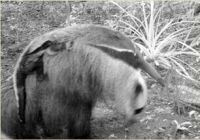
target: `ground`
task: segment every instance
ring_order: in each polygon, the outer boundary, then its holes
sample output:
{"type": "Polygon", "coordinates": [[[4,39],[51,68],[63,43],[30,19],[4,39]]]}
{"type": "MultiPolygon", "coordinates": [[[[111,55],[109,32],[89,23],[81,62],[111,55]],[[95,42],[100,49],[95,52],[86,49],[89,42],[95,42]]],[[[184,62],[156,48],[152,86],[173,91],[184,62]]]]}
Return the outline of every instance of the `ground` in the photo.
{"type": "Polygon", "coordinates": [[[128,133],[125,132],[126,129],[123,124],[123,117],[111,109],[108,108],[105,104],[99,103],[94,111],[94,118],[92,122],[93,134],[95,138],[118,138],[122,139],[127,138],[150,139],[148,138],[155,139],[167,139],[193,138],[200,139],[200,121],[187,115],[178,115],[174,109],[174,103],[168,100],[157,93],[157,94],[150,89],[150,94],[147,106],[143,112],[137,116],[136,115],[137,120],[133,125],[128,128],[128,133]],[[185,128],[177,126],[179,125],[185,123],[185,128]]]}

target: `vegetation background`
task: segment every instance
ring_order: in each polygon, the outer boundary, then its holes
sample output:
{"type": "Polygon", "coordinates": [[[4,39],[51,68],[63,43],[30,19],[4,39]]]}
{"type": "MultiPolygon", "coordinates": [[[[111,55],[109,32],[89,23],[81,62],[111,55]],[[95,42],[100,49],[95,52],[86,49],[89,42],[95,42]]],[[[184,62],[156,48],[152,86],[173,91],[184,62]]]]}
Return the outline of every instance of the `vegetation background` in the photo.
{"type": "Polygon", "coordinates": [[[25,47],[33,38],[51,30],[76,24],[101,24],[124,33],[134,42],[146,60],[156,67],[165,79],[168,86],[166,88],[162,88],[154,82],[151,78],[144,74],[147,80],[149,90],[149,101],[146,110],[137,118],[140,118],[136,124],[130,127],[127,134],[123,125],[123,118],[115,112],[111,105],[106,106],[102,103],[98,104],[94,111],[92,125],[94,138],[125,138],[126,134],[130,138],[195,138],[200,139],[200,59],[200,3],[197,1],[149,1],[141,2],[137,1],[133,2],[117,1],[34,1],[1,1],[1,88],[3,93],[12,88],[12,75],[15,64],[20,54],[25,47]]]}

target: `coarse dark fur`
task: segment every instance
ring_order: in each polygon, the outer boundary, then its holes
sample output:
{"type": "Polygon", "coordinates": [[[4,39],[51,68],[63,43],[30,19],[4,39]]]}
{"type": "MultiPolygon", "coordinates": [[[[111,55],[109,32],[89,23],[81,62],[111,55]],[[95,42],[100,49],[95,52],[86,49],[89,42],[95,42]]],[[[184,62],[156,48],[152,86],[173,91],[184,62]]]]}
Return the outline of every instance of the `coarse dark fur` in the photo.
{"type": "MultiPolygon", "coordinates": [[[[142,90],[138,91],[140,92],[144,91],[146,94],[146,86],[140,74],[134,68],[134,66],[127,65],[124,61],[117,60],[108,55],[92,45],[102,44],[113,48],[131,50],[135,53],[136,51],[131,41],[120,33],[101,26],[87,25],[82,26],[78,26],[59,29],[43,35],[33,40],[26,48],[19,60],[15,70],[14,79],[16,99],[14,99],[13,93],[9,93],[3,94],[3,100],[2,104],[4,113],[2,119],[2,131],[9,136],[16,138],[67,138],[88,138],[90,135],[90,120],[92,108],[95,104],[98,97],[102,97],[106,99],[113,96],[121,110],[130,117],[137,108],[137,94],[135,94],[137,87],[136,85],[142,86],[142,90]],[[18,106],[20,119],[17,114],[18,106]],[[128,99],[129,104],[125,104],[128,99]]],[[[146,63],[140,58],[141,64],[146,63]]],[[[161,77],[154,76],[159,79],[161,77]]]]}
{"type": "MultiPolygon", "coordinates": [[[[18,115],[17,110],[18,110],[17,106],[17,102],[14,93],[14,89],[12,88],[8,88],[10,89],[2,90],[1,93],[1,130],[4,135],[6,134],[8,138],[9,135],[9,139],[12,138],[40,138],[36,131],[29,127],[31,129],[27,129],[29,128],[24,126],[19,122],[18,115]]],[[[35,122],[34,117],[32,121],[35,122]]],[[[28,110],[28,112],[32,111],[33,110],[28,110]]]]}

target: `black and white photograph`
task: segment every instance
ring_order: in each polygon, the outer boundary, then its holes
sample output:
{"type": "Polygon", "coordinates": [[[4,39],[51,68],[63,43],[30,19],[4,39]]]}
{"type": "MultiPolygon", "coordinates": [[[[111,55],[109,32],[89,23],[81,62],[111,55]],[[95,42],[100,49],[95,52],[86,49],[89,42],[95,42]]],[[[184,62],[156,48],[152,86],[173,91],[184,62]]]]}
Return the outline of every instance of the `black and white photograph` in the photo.
{"type": "Polygon", "coordinates": [[[200,139],[200,1],[196,0],[105,0],[71,0],[53,1],[39,0],[35,1],[15,0],[0,0],[1,16],[1,134],[0,139],[200,139]]]}

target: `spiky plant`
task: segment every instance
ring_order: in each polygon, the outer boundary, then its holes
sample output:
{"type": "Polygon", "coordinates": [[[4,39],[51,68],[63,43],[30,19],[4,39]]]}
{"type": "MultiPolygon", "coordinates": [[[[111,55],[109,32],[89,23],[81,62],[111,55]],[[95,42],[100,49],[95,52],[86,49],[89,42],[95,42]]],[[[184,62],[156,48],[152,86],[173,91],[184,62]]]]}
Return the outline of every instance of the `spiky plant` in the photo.
{"type": "Polygon", "coordinates": [[[152,1],[138,2],[137,4],[133,4],[129,3],[130,5],[126,8],[125,8],[116,2],[112,1],[109,3],[111,3],[118,7],[121,11],[121,15],[116,15],[117,19],[116,22],[112,22],[112,27],[118,29],[122,29],[126,33],[128,32],[129,36],[144,55],[146,60],[152,62],[157,66],[162,67],[166,69],[170,69],[172,68],[176,70],[178,74],[179,74],[186,78],[196,81],[192,74],[193,73],[198,73],[198,70],[194,66],[189,63],[187,58],[194,60],[194,61],[200,58],[200,53],[194,47],[190,45],[191,41],[189,41],[191,34],[195,31],[200,33],[199,21],[191,21],[171,19],[163,17],[164,7],[167,5],[163,2],[156,2],[152,1]],[[134,6],[134,8],[130,7],[134,6]]]}

